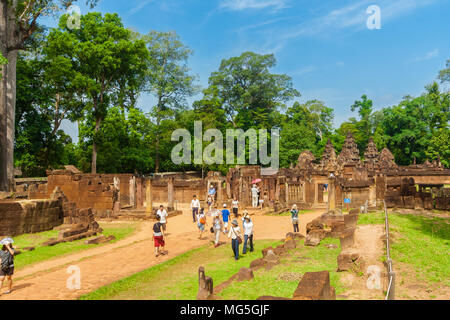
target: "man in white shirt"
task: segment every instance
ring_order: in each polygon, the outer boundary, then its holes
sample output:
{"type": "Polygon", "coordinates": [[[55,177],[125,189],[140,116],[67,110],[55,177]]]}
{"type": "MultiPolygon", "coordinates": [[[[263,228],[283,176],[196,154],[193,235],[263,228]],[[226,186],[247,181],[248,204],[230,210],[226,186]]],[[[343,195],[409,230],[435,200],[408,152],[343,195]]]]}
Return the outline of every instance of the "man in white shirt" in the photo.
{"type": "Polygon", "coordinates": [[[258,205],[258,189],[255,184],[254,186],[253,184],[252,190],[251,188],[252,200],[252,207],[256,208],[258,205]]]}
{"type": "Polygon", "coordinates": [[[159,222],[161,223],[164,231],[166,231],[166,227],[168,214],[166,210],[165,210],[163,205],[160,205],[160,207],[158,211],[157,212],[157,216],[161,217],[160,218],[159,222]]]}
{"type": "Polygon", "coordinates": [[[200,207],[200,202],[197,198],[195,194],[193,197],[193,200],[191,202],[191,206],[190,206],[192,211],[193,217],[193,221],[195,224],[196,220],[196,217],[199,211],[200,207]]]}

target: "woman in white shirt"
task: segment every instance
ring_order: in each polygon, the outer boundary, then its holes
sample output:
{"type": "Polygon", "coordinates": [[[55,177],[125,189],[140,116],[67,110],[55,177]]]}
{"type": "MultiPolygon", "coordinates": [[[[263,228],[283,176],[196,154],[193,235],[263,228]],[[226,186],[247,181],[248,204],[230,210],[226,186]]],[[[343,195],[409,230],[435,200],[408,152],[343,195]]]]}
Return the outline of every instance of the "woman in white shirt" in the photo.
{"type": "Polygon", "coordinates": [[[250,249],[250,253],[254,251],[253,242],[253,235],[254,227],[253,222],[252,222],[248,213],[245,213],[244,218],[243,226],[244,232],[244,239],[243,254],[246,254],[247,246],[247,242],[249,242],[250,249]]]}
{"type": "Polygon", "coordinates": [[[234,253],[236,262],[239,258],[239,239],[241,243],[242,241],[242,235],[241,230],[238,224],[237,220],[233,220],[232,225],[229,232],[228,237],[232,239],[232,249],[234,253]]]}
{"type": "Polygon", "coordinates": [[[200,202],[197,198],[195,194],[193,197],[193,200],[191,202],[191,206],[193,218],[193,221],[195,224],[196,220],[196,216],[198,213],[200,209],[200,202]]]}

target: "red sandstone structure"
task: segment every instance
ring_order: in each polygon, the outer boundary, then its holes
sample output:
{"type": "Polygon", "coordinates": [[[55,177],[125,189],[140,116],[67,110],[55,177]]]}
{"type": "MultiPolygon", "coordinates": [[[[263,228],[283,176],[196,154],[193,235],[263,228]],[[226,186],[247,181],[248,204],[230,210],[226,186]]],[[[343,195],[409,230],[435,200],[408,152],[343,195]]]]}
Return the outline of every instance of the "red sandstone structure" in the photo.
{"type": "Polygon", "coordinates": [[[195,193],[204,205],[210,184],[217,190],[217,204],[228,203],[235,197],[239,200],[241,207],[249,207],[251,203],[251,182],[255,179],[261,179],[260,188],[264,207],[276,212],[284,211],[294,203],[303,209],[322,209],[331,213],[346,208],[345,199],[350,199],[349,208],[358,208],[363,205],[370,207],[379,207],[384,199],[388,207],[394,208],[450,210],[450,190],[444,186],[450,184],[450,170],[443,167],[439,159],[419,165],[401,166],[397,165],[391,152],[384,148],[380,153],[372,139],[364,153],[364,161],[361,161],[358,148],[350,132],[339,156],[329,140],[321,159],[316,159],[310,151],[305,151],[300,154],[297,164],[288,169],[272,170],[262,168],[258,166],[240,166],[230,169],[226,177],[217,172],[210,172],[205,176],[197,172],[155,174],[150,177],[142,177],[131,174],[83,174],[72,166],[68,166],[63,170],[47,171],[47,180],[37,179],[17,180],[15,198],[27,198],[22,201],[0,200],[0,234],[7,234],[15,229],[13,233],[34,232],[48,230],[61,223],[61,209],[55,209],[55,200],[49,200],[55,188],[59,188],[69,203],[74,203],[74,209],[91,208],[95,218],[112,218],[127,213],[142,217],[151,217],[159,204],[165,204],[172,213],[183,205],[187,207],[195,193]],[[13,228],[7,224],[16,224],[21,225],[13,228]]]}

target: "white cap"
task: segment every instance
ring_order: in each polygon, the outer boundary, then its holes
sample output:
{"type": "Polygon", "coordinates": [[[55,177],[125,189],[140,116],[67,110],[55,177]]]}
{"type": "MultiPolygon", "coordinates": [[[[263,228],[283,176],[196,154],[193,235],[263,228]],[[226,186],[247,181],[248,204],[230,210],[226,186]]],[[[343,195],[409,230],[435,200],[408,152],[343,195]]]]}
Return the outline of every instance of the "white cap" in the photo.
{"type": "Polygon", "coordinates": [[[223,207],[226,208],[227,206],[227,204],[223,204],[223,207]]]}

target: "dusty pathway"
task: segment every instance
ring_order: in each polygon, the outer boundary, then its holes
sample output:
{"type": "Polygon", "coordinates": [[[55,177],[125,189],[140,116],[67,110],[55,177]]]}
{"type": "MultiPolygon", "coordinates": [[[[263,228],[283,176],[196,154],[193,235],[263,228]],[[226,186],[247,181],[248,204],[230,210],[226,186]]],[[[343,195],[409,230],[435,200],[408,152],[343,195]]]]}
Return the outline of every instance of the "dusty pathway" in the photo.
{"type": "Polygon", "coordinates": [[[357,252],[363,257],[365,264],[364,276],[359,276],[353,273],[346,272],[341,279],[350,289],[342,295],[345,296],[349,299],[382,299],[384,298],[382,290],[383,284],[383,280],[381,280],[381,289],[369,289],[367,285],[368,273],[368,267],[373,266],[378,267],[381,272],[385,271],[381,258],[384,253],[383,248],[383,242],[382,238],[384,234],[384,225],[365,225],[357,227],[355,235],[355,251],[357,252]]]}
{"type": "MultiPolygon", "coordinates": [[[[167,248],[169,255],[156,258],[151,237],[152,222],[144,222],[137,233],[116,243],[78,253],[61,258],[37,264],[16,272],[14,277],[16,280],[11,294],[0,296],[0,300],[11,299],[44,299],[48,300],[63,299],[75,299],[82,295],[122,278],[126,277],[169,259],[171,259],[180,254],[208,243],[212,238],[209,233],[205,236],[206,240],[199,240],[196,225],[192,223],[192,216],[187,211],[186,214],[169,219],[168,226],[167,248]],[[66,285],[69,275],[66,268],[71,265],[77,265],[81,271],[81,290],[69,290],[66,285]]],[[[282,239],[288,231],[292,231],[292,226],[289,217],[267,216],[254,216],[255,232],[255,239],[282,239]]],[[[319,216],[322,212],[318,211],[300,216],[300,230],[304,235],[306,223],[319,216]]]]}

